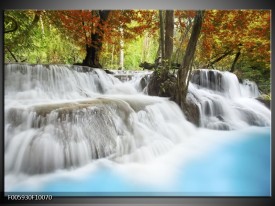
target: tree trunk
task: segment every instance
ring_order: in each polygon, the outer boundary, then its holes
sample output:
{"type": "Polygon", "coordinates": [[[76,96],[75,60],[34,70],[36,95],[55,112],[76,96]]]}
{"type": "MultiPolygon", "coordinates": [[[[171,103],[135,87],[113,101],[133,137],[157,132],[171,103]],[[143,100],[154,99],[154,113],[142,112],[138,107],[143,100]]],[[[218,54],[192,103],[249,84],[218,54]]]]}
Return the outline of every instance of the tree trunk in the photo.
{"type": "Polygon", "coordinates": [[[120,31],[120,35],[121,33],[120,40],[120,61],[119,63],[121,70],[124,70],[124,38],[123,29],[121,26],[120,31]]]}
{"type": "Polygon", "coordinates": [[[173,40],[174,18],[174,12],[172,11],[166,11],[165,32],[164,30],[163,11],[159,11],[160,23],[160,39],[159,48],[161,51],[161,57],[156,58],[154,64],[154,68],[158,68],[161,63],[162,69],[154,71],[150,78],[150,80],[148,86],[148,94],[151,95],[156,95],[164,97],[170,97],[174,96],[174,94],[176,86],[176,80],[175,76],[171,75],[169,75],[169,67],[167,67],[170,61],[172,55],[173,49],[173,40]],[[164,37],[164,31],[165,33],[165,40],[164,37]],[[160,63],[160,58],[162,58],[160,63]]]}
{"type": "Polygon", "coordinates": [[[157,51],[155,58],[156,59],[160,57],[161,57],[161,47],[159,43],[157,51]]]}
{"type": "MultiPolygon", "coordinates": [[[[85,44],[87,50],[88,44],[88,37],[84,28],[85,26],[85,22],[83,18],[83,15],[81,18],[83,28],[82,26],[82,29],[85,36],[85,44]]],[[[92,14],[93,16],[93,13],[92,14]]]]}
{"type": "Polygon", "coordinates": [[[114,52],[115,48],[113,47],[115,47],[113,43],[112,48],[111,61],[111,68],[114,68],[114,52]]]}
{"type": "Polygon", "coordinates": [[[143,43],[142,47],[143,46],[141,58],[141,62],[146,61],[147,61],[149,53],[149,51],[148,53],[150,47],[148,46],[150,46],[149,43],[149,39],[148,32],[145,32],[143,37],[144,37],[143,43]]]}
{"type": "Polygon", "coordinates": [[[95,32],[91,34],[91,45],[87,46],[86,51],[86,56],[84,60],[83,59],[83,64],[84,66],[88,66],[96,68],[102,68],[102,67],[99,62],[99,58],[102,47],[102,43],[104,32],[102,28],[102,26],[106,21],[108,18],[110,11],[111,10],[100,10],[99,12],[99,16],[100,20],[98,25],[95,30],[95,32]]]}
{"type": "Polygon", "coordinates": [[[44,26],[42,15],[40,18],[41,27],[41,31],[44,37],[45,33],[44,26]]]}
{"type": "Polygon", "coordinates": [[[180,39],[180,43],[175,53],[176,57],[175,58],[175,62],[177,63],[179,62],[180,52],[181,49],[184,42],[187,37],[189,32],[192,27],[192,21],[189,19],[188,23],[189,22],[185,30],[184,34],[180,39]]]}
{"type": "Polygon", "coordinates": [[[173,52],[173,44],[174,26],[174,11],[172,10],[167,10],[166,13],[165,30],[165,54],[164,59],[168,60],[169,63],[171,61],[171,57],[173,52]]]}
{"type": "Polygon", "coordinates": [[[241,54],[241,53],[242,52],[238,51],[235,56],[234,60],[231,67],[230,72],[234,73],[233,72],[235,71],[235,67],[238,60],[241,54]]]}
{"type": "Polygon", "coordinates": [[[165,51],[164,46],[164,25],[163,18],[163,14],[162,10],[159,11],[160,25],[160,42],[161,56],[162,60],[165,56],[165,52],[164,54],[165,51]]]}
{"type": "Polygon", "coordinates": [[[186,103],[186,98],[188,86],[188,76],[191,72],[192,66],[192,61],[194,57],[196,47],[199,37],[202,25],[204,11],[197,11],[194,21],[194,24],[192,30],[191,36],[188,43],[184,58],[183,59],[181,66],[178,72],[177,81],[177,87],[176,102],[181,106],[179,107],[183,108],[185,103],[186,103]]]}

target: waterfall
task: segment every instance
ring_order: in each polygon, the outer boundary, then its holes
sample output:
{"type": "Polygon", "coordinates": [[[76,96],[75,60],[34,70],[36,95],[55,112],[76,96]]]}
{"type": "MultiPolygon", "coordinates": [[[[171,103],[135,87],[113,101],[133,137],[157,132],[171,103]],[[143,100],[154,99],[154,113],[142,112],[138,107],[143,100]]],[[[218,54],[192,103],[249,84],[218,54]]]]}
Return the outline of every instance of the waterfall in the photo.
{"type": "Polygon", "coordinates": [[[65,168],[75,168],[88,163],[94,159],[105,157],[119,161],[123,161],[121,157],[131,153],[137,160],[144,159],[160,155],[191,134],[194,130],[194,126],[187,121],[176,104],[164,98],[146,96],[138,91],[136,78],[129,82],[122,83],[112,76],[98,69],[88,70],[83,67],[74,67],[51,65],[47,66],[35,65],[10,64],[5,66],[5,172],[10,173],[25,173],[29,174],[46,173],[65,168]]]}
{"type": "Polygon", "coordinates": [[[241,84],[235,74],[229,72],[225,72],[214,70],[200,69],[193,72],[189,86],[188,100],[196,104],[200,112],[200,126],[213,129],[239,129],[248,125],[265,126],[269,126],[271,123],[271,111],[261,103],[255,99],[260,94],[256,84],[248,80],[244,80],[241,84]]]}
{"type": "Polygon", "coordinates": [[[38,65],[16,64],[9,64],[5,66],[5,85],[6,99],[13,98],[20,100],[18,101],[31,99],[37,101],[42,100],[46,101],[50,99],[58,100],[65,99],[72,99],[88,97],[94,97],[98,93],[104,93],[115,85],[119,83],[118,79],[115,78],[110,75],[106,75],[105,72],[99,69],[94,69],[90,71],[88,67],[57,65],[38,65]]]}
{"type": "MultiPolygon", "coordinates": [[[[188,122],[178,106],[166,98],[154,97],[145,95],[148,78],[148,74],[134,73],[131,80],[123,82],[112,75],[101,70],[78,66],[50,65],[6,64],[5,70],[5,174],[15,173],[38,174],[51,172],[61,169],[73,169],[89,163],[98,158],[106,158],[116,162],[133,161],[146,161],[154,158],[170,150],[179,143],[189,138],[198,131],[194,125],[188,122]]],[[[239,129],[250,125],[265,126],[270,126],[271,112],[254,98],[259,94],[256,85],[248,81],[239,84],[237,77],[230,73],[204,70],[194,72],[189,88],[188,100],[193,102],[199,107],[201,126],[214,129],[239,129]]]]}

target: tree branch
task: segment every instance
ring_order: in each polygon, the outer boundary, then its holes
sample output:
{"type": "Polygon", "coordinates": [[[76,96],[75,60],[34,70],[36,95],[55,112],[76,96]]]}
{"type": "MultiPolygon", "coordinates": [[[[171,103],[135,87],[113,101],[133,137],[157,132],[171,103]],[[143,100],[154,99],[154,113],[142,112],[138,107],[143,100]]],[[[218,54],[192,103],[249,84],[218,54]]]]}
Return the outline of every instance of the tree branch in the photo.
{"type": "Polygon", "coordinates": [[[233,72],[235,71],[235,67],[238,60],[241,54],[241,53],[242,52],[238,51],[235,56],[234,60],[231,67],[230,72],[234,73],[233,72]]]}
{"type": "Polygon", "coordinates": [[[14,27],[9,30],[5,30],[4,33],[10,33],[16,31],[18,28],[18,23],[17,22],[13,17],[9,16],[4,16],[5,20],[6,20],[10,19],[11,21],[14,26],[14,27]]]}
{"type": "Polygon", "coordinates": [[[224,58],[229,55],[233,52],[233,49],[227,51],[226,52],[217,58],[215,60],[211,61],[210,62],[207,66],[208,67],[213,67],[213,63],[214,64],[218,62],[224,58]]]}
{"type": "Polygon", "coordinates": [[[11,55],[15,61],[16,62],[18,62],[17,58],[15,56],[7,46],[6,48],[11,55]]]}

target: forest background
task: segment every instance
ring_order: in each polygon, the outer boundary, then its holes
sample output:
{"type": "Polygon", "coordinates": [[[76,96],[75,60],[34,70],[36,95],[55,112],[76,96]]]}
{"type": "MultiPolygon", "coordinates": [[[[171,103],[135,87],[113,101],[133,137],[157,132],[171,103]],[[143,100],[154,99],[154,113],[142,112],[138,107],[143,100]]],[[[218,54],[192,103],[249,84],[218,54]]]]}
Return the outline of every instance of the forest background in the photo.
{"type": "MultiPolygon", "coordinates": [[[[5,63],[16,62],[24,62],[36,64],[81,64],[94,67],[100,67],[110,69],[135,70],[141,70],[140,63],[145,62],[154,63],[158,56],[169,56],[169,64],[175,63],[182,64],[197,16],[197,11],[185,11],[181,10],[169,11],[147,10],[114,10],[110,11],[94,10],[7,10],[4,14],[5,25],[4,40],[5,63]]],[[[241,79],[249,79],[256,82],[263,93],[270,95],[270,86],[271,82],[270,75],[271,68],[270,61],[270,10],[205,10],[203,15],[200,33],[195,46],[195,54],[192,60],[192,69],[209,68],[233,72],[241,79]]]]}

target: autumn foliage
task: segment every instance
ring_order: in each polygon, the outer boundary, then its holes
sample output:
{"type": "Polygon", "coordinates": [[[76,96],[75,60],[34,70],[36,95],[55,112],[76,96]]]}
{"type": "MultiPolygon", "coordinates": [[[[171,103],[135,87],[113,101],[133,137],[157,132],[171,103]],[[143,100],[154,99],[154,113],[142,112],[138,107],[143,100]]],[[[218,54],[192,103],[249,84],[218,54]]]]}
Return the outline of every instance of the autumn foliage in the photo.
{"type": "MultiPolygon", "coordinates": [[[[159,11],[155,10],[111,10],[105,22],[100,20],[99,10],[81,10],[29,11],[5,11],[5,30],[10,30],[14,28],[17,22],[18,29],[13,32],[5,33],[5,39],[6,45],[5,50],[7,54],[5,60],[22,59],[32,62],[24,51],[32,52],[38,55],[43,47],[44,55],[38,58],[37,62],[45,62],[49,63],[59,61],[58,63],[71,62],[80,58],[84,59],[83,54],[87,53],[87,48],[100,46],[99,59],[104,66],[118,67],[119,55],[124,54],[120,51],[125,50],[125,59],[128,59],[128,69],[132,64],[133,69],[139,69],[136,65],[145,60],[153,62],[159,50],[159,30],[160,26],[159,11]],[[64,52],[62,47],[71,48],[75,48],[73,53],[64,52]],[[50,60],[52,55],[47,54],[54,52],[55,61],[50,60]],[[100,43],[94,42],[97,39],[91,37],[96,34],[100,43]],[[20,44],[13,44],[16,39],[20,39],[20,44]],[[74,56],[61,56],[66,53],[74,56]],[[34,14],[38,14],[39,20],[36,18],[34,14]],[[46,50],[48,45],[50,45],[50,49],[46,50]],[[62,45],[58,39],[62,39],[62,45]],[[111,59],[111,63],[105,63],[111,59]],[[49,33],[50,39],[46,38],[49,33]],[[54,36],[59,36],[55,40],[54,36]],[[45,45],[39,42],[45,42],[45,45]],[[31,27],[32,32],[29,31],[31,27]]],[[[195,57],[193,65],[196,68],[206,67],[231,71],[237,74],[251,76],[256,79],[264,73],[266,79],[270,73],[270,20],[271,12],[268,10],[206,10],[202,24],[202,28],[196,49],[195,57]]],[[[182,63],[182,62],[191,33],[196,11],[188,10],[174,10],[174,29],[172,62],[182,63]]]]}
{"type": "Polygon", "coordinates": [[[266,10],[210,10],[206,12],[202,30],[201,45],[201,49],[203,52],[199,60],[207,64],[219,56],[229,51],[231,55],[236,54],[239,50],[243,57],[254,59],[263,60],[268,64],[270,63],[270,11],[266,10]]]}

